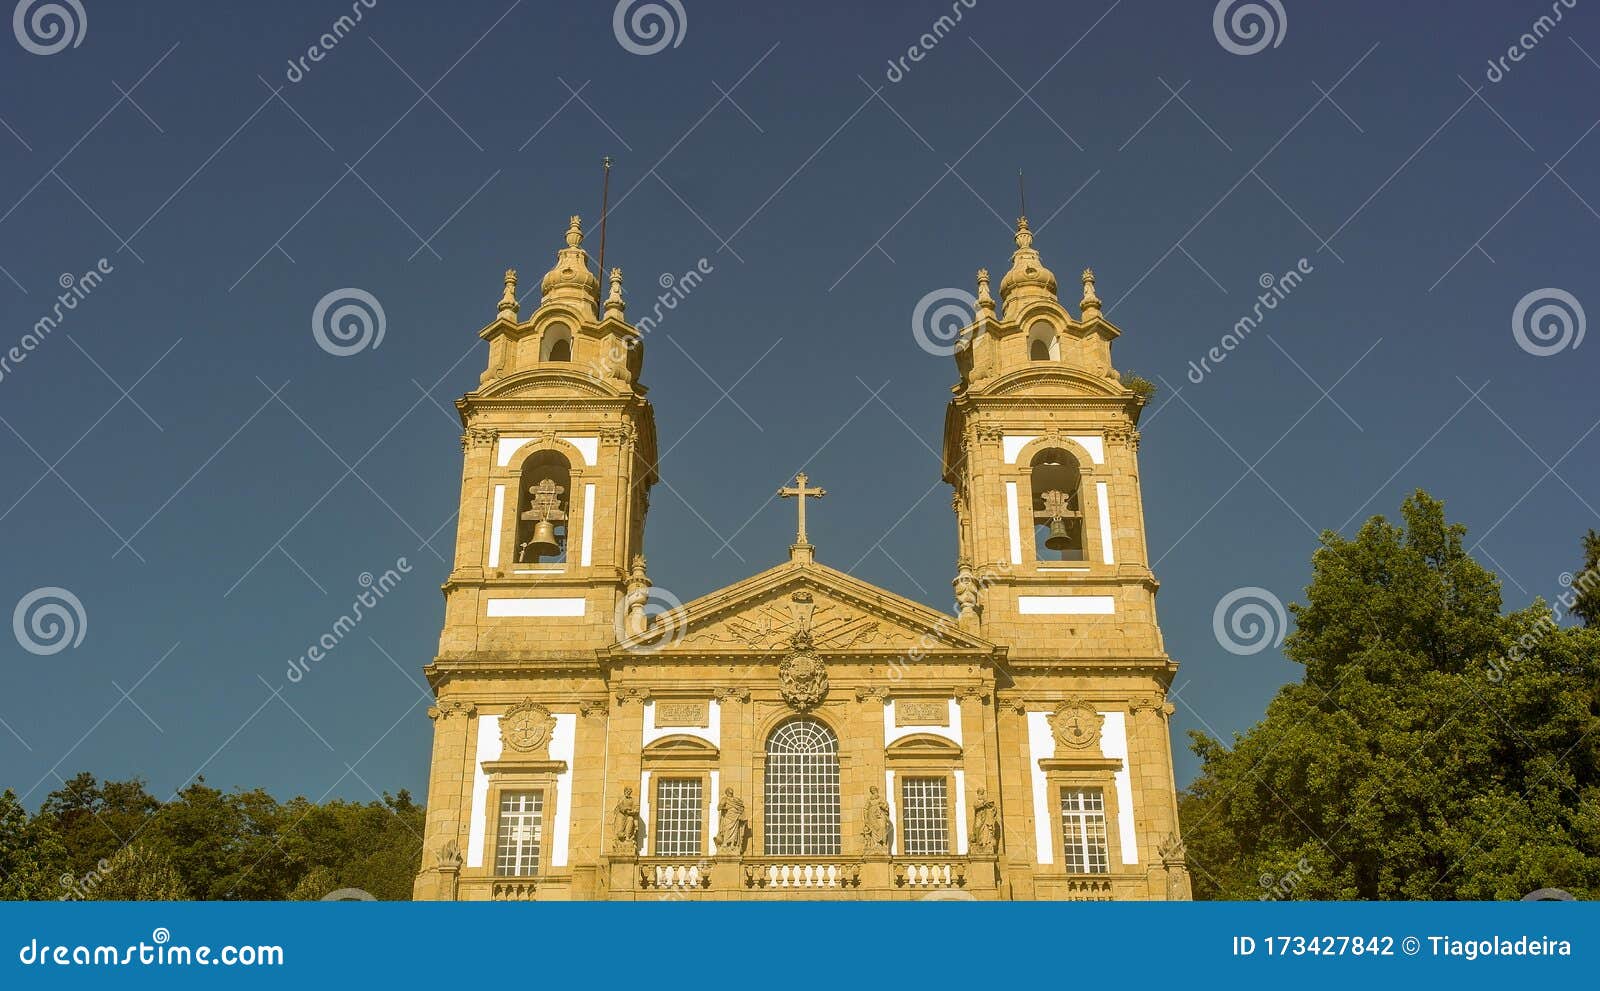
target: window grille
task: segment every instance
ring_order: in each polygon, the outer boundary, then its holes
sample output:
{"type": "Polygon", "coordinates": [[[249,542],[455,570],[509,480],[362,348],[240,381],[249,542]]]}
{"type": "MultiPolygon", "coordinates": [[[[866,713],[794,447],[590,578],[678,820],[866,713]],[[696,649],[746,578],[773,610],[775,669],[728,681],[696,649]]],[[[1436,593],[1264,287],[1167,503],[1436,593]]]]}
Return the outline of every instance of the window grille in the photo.
{"type": "Polygon", "coordinates": [[[1109,873],[1109,864],[1106,821],[1103,792],[1099,789],[1080,789],[1066,788],[1061,791],[1061,809],[1063,833],[1063,860],[1068,873],[1109,873]]]}
{"type": "Polygon", "coordinates": [[[823,723],[805,718],[781,724],[768,739],[766,755],[764,809],[764,850],[767,855],[827,856],[841,854],[838,740],[823,723]]]}
{"type": "Polygon", "coordinates": [[[703,853],[703,787],[701,778],[658,778],[656,788],[655,825],[654,835],[656,854],[663,856],[697,856],[703,853]]]}
{"type": "Polygon", "coordinates": [[[903,828],[903,852],[908,855],[945,855],[950,852],[947,783],[944,777],[902,777],[900,810],[903,828]]]}
{"type": "Polygon", "coordinates": [[[506,791],[501,793],[495,872],[497,876],[532,876],[538,873],[542,836],[543,817],[542,813],[543,795],[542,791],[506,791]]]}

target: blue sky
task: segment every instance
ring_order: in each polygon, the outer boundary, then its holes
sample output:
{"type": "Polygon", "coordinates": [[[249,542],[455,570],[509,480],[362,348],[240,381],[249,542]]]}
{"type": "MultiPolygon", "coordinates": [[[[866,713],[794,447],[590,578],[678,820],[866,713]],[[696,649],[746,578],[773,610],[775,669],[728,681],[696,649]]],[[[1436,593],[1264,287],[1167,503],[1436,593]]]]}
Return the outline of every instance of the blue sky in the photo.
{"type": "MultiPolygon", "coordinates": [[[[506,266],[533,283],[550,265],[570,213],[598,214],[600,156],[616,159],[607,261],[625,268],[637,318],[657,277],[704,265],[711,273],[652,335],[644,368],[667,457],[647,536],[652,578],[686,600],[776,563],[792,535],[793,508],[769,497],[801,467],[831,493],[808,520],[821,561],[945,609],[955,536],[935,453],[954,367],[916,347],[910,313],[923,295],[1006,265],[1022,167],[1039,250],[1065,283],[1090,264],[1120,338],[1114,361],[1163,385],[1145,418],[1140,464],[1162,626],[1179,671],[1175,729],[1243,730],[1296,669],[1273,647],[1238,655],[1218,643],[1213,610],[1233,589],[1258,587],[1287,602],[1302,596],[1317,530],[1353,531],[1419,486],[1442,498],[1504,581],[1508,606],[1556,595],[1596,514],[1596,343],[1578,346],[1573,306],[1600,307],[1593,276],[1600,255],[1600,9],[1580,2],[1491,72],[1551,3],[1281,4],[1254,38],[1215,31],[1213,3],[977,1],[917,60],[890,71],[951,3],[765,5],[683,0],[670,47],[637,55],[618,41],[611,4],[377,2],[322,60],[288,69],[351,4],[82,3],[64,48],[0,40],[0,299],[3,354],[54,308],[62,275],[101,274],[51,335],[0,375],[0,606],[58,587],[82,603],[82,642],[42,655],[0,636],[0,781],[37,801],[66,774],[143,775],[163,795],[202,771],[210,783],[317,797],[425,787],[430,731],[419,672],[436,646],[460,474],[453,399],[474,386],[486,358],[474,332],[492,317],[506,266]],[[338,358],[317,347],[310,318],[320,298],[343,287],[370,292],[386,314],[382,345],[338,358]],[[351,606],[361,576],[404,559],[413,571],[299,684],[285,670],[351,606]],[[1255,306],[1261,277],[1300,268],[1304,281],[1197,384],[1188,370],[1255,306]]],[[[1180,785],[1196,764],[1180,749],[1180,785]]]]}

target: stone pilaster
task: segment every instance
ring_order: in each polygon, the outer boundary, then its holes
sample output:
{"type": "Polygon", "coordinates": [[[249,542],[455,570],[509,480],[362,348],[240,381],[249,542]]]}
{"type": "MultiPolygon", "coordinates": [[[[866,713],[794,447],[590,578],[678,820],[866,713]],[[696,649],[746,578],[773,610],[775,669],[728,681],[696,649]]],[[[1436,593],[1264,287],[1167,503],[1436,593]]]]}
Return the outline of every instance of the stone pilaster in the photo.
{"type": "Polygon", "coordinates": [[[432,769],[429,780],[422,860],[414,888],[414,897],[419,899],[448,898],[448,881],[438,870],[437,855],[452,844],[464,850],[468,839],[469,807],[472,777],[471,760],[477,707],[462,700],[448,699],[429,708],[428,715],[433,722],[432,769]]]}
{"type": "MultiPolygon", "coordinates": [[[[462,482],[453,576],[460,580],[476,580],[482,578],[487,558],[486,542],[492,529],[491,515],[493,508],[492,488],[489,483],[499,432],[491,428],[469,427],[462,436],[463,454],[462,482]]],[[[513,485],[508,491],[508,513],[513,519],[516,498],[513,485]]]]}

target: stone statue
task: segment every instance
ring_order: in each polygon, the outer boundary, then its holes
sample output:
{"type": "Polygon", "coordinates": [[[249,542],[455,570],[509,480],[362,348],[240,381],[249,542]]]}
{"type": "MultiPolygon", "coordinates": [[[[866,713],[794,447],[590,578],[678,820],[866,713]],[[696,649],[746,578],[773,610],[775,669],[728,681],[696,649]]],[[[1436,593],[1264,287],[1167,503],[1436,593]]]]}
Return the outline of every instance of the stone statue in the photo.
{"type": "Polygon", "coordinates": [[[748,821],[745,803],[735,795],[732,787],[725,789],[723,797],[718,807],[720,822],[719,830],[715,838],[718,853],[740,855],[744,852],[749,833],[748,821]]]}
{"type": "Polygon", "coordinates": [[[614,848],[617,853],[632,855],[637,853],[640,823],[639,814],[640,810],[631,787],[625,787],[623,796],[614,808],[614,848]]]}
{"type": "Polygon", "coordinates": [[[994,801],[988,797],[985,788],[980,787],[975,795],[970,850],[974,855],[991,856],[997,853],[999,834],[999,819],[997,807],[994,801]]]}
{"type": "Polygon", "coordinates": [[[864,812],[861,833],[864,853],[869,855],[876,854],[888,854],[892,848],[893,825],[889,807],[875,785],[869,789],[869,795],[864,812]]]}

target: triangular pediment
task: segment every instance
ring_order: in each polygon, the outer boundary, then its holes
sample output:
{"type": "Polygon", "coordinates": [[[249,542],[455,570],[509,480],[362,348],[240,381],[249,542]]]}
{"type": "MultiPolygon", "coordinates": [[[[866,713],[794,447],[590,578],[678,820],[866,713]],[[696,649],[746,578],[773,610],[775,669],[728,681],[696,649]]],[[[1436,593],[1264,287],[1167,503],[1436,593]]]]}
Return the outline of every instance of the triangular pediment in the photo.
{"type": "Polygon", "coordinates": [[[660,620],[656,629],[613,645],[613,651],[626,651],[648,643],[659,655],[688,654],[761,655],[792,650],[797,632],[809,627],[811,649],[820,654],[901,654],[912,650],[933,654],[989,655],[997,649],[993,644],[960,628],[954,617],[816,562],[788,562],[692,601],[660,620]],[[669,630],[664,639],[658,630],[669,630]]]}

